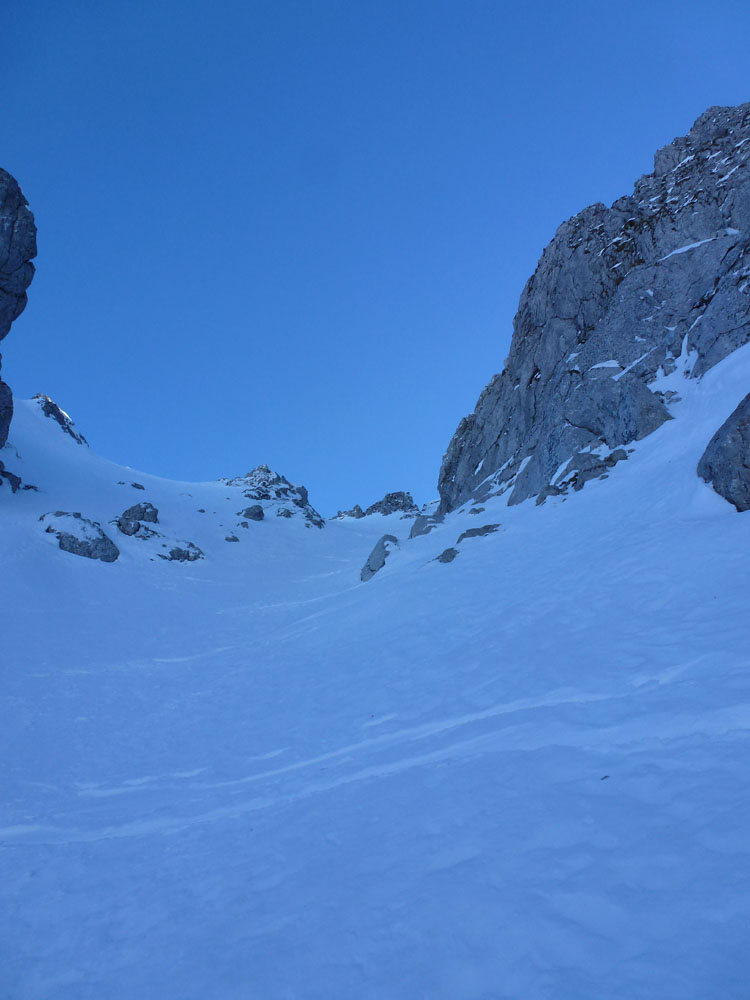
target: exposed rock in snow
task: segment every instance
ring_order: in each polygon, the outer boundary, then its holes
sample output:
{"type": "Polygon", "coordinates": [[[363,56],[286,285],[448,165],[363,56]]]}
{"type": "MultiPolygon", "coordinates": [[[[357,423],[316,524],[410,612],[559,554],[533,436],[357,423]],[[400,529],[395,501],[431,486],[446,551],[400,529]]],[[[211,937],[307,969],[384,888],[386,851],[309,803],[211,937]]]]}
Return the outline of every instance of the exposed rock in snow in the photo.
{"type": "Polygon", "coordinates": [[[353,508],[346,510],[339,510],[336,515],[335,519],[342,519],[346,517],[357,519],[364,517],[365,513],[359,504],[355,504],[353,508]]]}
{"type": "Polygon", "coordinates": [[[255,521],[260,521],[264,519],[264,512],[263,507],[259,504],[252,505],[239,512],[237,516],[243,517],[255,521]]]}
{"type": "Polygon", "coordinates": [[[475,528],[470,528],[461,533],[456,544],[459,544],[466,539],[476,537],[482,537],[496,532],[500,526],[497,522],[493,524],[488,524],[475,528]]]}
{"type": "MultiPolygon", "coordinates": [[[[308,526],[324,527],[325,521],[309,502],[308,494],[305,486],[293,485],[284,477],[274,472],[266,465],[260,465],[244,476],[219,480],[229,486],[239,488],[245,498],[258,501],[264,516],[268,513],[287,518],[303,517],[308,526]]],[[[237,515],[256,520],[263,519],[243,511],[237,515]]]]}
{"type": "Polygon", "coordinates": [[[7,439],[9,427],[12,419],[13,411],[13,403],[12,394],[9,386],[0,379],[0,448],[4,445],[7,439]]]}
{"type": "MultiPolygon", "coordinates": [[[[26,291],[34,275],[34,267],[31,261],[36,255],[36,228],[27,202],[14,178],[4,170],[0,169],[0,341],[7,335],[14,320],[21,314],[27,303],[26,291]]],[[[12,395],[8,386],[0,380],[0,448],[6,443],[13,410],[12,395]]]]}
{"type": "Polygon", "coordinates": [[[686,373],[698,378],[750,337],[750,103],[733,108],[712,108],[698,119],[689,133],[656,153],[654,172],[637,181],[633,195],[620,198],[609,208],[597,203],[561,225],[521,295],[510,352],[502,373],[494,377],[481,395],[473,413],[461,421],[444,457],[439,479],[442,511],[454,510],[471,496],[483,501],[491,495],[509,491],[511,505],[544,493],[562,464],[605,443],[612,449],[646,437],[668,418],[667,399],[648,388],[660,373],[670,373],[680,359],[686,373]]]}
{"type": "Polygon", "coordinates": [[[452,547],[449,547],[441,552],[436,558],[435,561],[445,564],[452,562],[458,555],[458,550],[452,547]]]}
{"type": "Polygon", "coordinates": [[[38,394],[32,398],[38,403],[40,409],[44,416],[52,419],[61,427],[62,431],[70,436],[78,443],[82,445],[88,445],[86,438],[75,429],[75,424],[67,413],[60,408],[50,397],[42,394],[38,394]]]}
{"type": "Polygon", "coordinates": [[[191,562],[205,558],[202,550],[192,542],[183,542],[178,545],[172,547],[167,554],[158,553],[160,559],[171,561],[186,562],[191,562]]]}
{"type": "Polygon", "coordinates": [[[134,505],[127,509],[115,522],[122,533],[128,536],[136,536],[142,539],[153,537],[157,532],[144,526],[141,522],[158,523],[158,509],[148,501],[134,505]]]}
{"type": "Polygon", "coordinates": [[[361,571],[360,576],[362,582],[366,582],[372,578],[385,564],[386,560],[392,551],[394,547],[398,547],[398,539],[393,534],[385,534],[374,546],[366,562],[361,571]]]}
{"type": "Polygon", "coordinates": [[[158,523],[158,510],[151,502],[143,502],[134,505],[124,511],[122,517],[150,523],[158,523]]]}
{"type": "Polygon", "coordinates": [[[427,515],[419,514],[414,521],[409,536],[410,539],[423,535],[429,534],[435,527],[443,521],[443,515],[436,514],[434,515],[427,515]]]}
{"type": "Polygon", "coordinates": [[[384,515],[388,515],[402,511],[404,515],[410,517],[418,515],[419,509],[415,503],[410,493],[401,491],[386,494],[381,500],[369,506],[364,513],[364,517],[377,513],[384,515]]]}
{"type": "Polygon", "coordinates": [[[419,513],[419,509],[409,492],[397,491],[385,495],[382,499],[372,504],[364,510],[357,504],[349,510],[339,510],[334,519],[352,518],[358,519],[375,514],[380,514],[386,516],[396,513],[402,513],[403,517],[416,517],[419,513]]]}
{"type": "Polygon", "coordinates": [[[4,462],[0,461],[0,486],[5,482],[9,484],[13,493],[17,492],[22,484],[21,478],[9,470],[5,468],[4,462]]]}
{"type": "Polygon", "coordinates": [[[717,492],[736,507],[738,511],[750,511],[750,394],[748,394],[711,439],[698,465],[698,473],[705,481],[710,483],[717,492]]]}
{"type": "Polygon", "coordinates": [[[119,549],[105,533],[99,523],[83,517],[80,512],[55,511],[41,516],[40,520],[45,526],[45,531],[55,535],[61,550],[77,555],[110,563],[116,561],[119,555],[119,549]]]}

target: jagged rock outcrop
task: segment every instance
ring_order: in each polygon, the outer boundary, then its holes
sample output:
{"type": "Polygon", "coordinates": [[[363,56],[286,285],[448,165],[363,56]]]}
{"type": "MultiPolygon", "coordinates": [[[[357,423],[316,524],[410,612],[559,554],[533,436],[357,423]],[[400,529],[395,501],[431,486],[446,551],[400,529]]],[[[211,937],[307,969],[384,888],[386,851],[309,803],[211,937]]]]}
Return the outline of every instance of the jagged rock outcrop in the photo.
{"type": "Polygon", "coordinates": [[[715,491],[736,507],[739,512],[750,510],[750,394],[748,394],[711,439],[698,465],[698,475],[712,485],[715,491]]]}
{"type": "Polygon", "coordinates": [[[420,511],[409,492],[397,491],[385,495],[381,500],[374,503],[367,508],[364,513],[367,516],[377,513],[384,515],[388,515],[401,512],[405,516],[417,516],[420,511]]]}
{"type": "Polygon", "coordinates": [[[443,459],[439,482],[442,512],[454,510],[471,496],[480,502],[491,495],[509,491],[508,504],[564,489],[563,480],[582,482],[586,471],[579,458],[594,454],[601,465],[623,446],[647,436],[668,419],[671,398],[652,389],[656,377],[673,371],[679,358],[697,378],[750,338],[750,103],[732,108],[712,108],[699,117],[688,134],[655,153],[654,172],[637,181],[633,194],[619,199],[609,208],[596,203],[560,226],[521,295],[506,367],[484,389],[472,414],[461,421],[443,459]]]}
{"type": "Polygon", "coordinates": [[[53,420],[60,426],[61,430],[79,444],[88,446],[86,439],[81,433],[76,430],[76,426],[74,422],[67,413],[60,408],[50,397],[42,394],[37,394],[33,398],[37,403],[44,416],[53,420]]]}
{"type": "Polygon", "coordinates": [[[385,495],[382,499],[372,504],[364,510],[357,504],[349,510],[339,510],[335,519],[351,518],[358,519],[375,514],[390,515],[394,513],[401,513],[404,518],[418,516],[420,511],[409,492],[397,491],[385,495]]]}
{"type": "Polygon", "coordinates": [[[399,543],[397,537],[391,534],[386,534],[379,540],[373,548],[366,562],[361,571],[360,576],[362,582],[366,582],[372,578],[385,564],[394,547],[398,547],[399,543]]]}
{"type": "MultiPolygon", "coordinates": [[[[26,291],[34,275],[34,267],[31,261],[36,255],[36,227],[27,202],[14,178],[4,170],[0,169],[0,342],[7,335],[14,320],[21,314],[27,303],[26,291]]],[[[8,386],[0,379],[0,448],[6,444],[13,411],[12,395],[8,386]]],[[[3,360],[0,355],[0,369],[3,360]]]]}
{"type": "Polygon", "coordinates": [[[54,534],[58,541],[59,548],[72,554],[109,563],[116,561],[120,554],[118,548],[105,533],[99,523],[83,517],[80,512],[57,511],[43,515],[40,519],[46,533],[54,534]]]}
{"type": "Polygon", "coordinates": [[[360,519],[364,517],[365,513],[359,504],[355,504],[353,508],[346,510],[339,510],[334,519],[342,519],[347,517],[355,519],[360,519]]]}
{"type": "Polygon", "coordinates": [[[309,502],[308,493],[304,486],[293,485],[284,477],[274,472],[266,465],[260,465],[244,476],[220,480],[229,486],[239,488],[245,498],[258,501],[262,514],[258,515],[255,505],[239,512],[238,516],[259,520],[269,515],[287,518],[302,517],[308,526],[325,527],[325,521],[309,502]],[[249,510],[255,510],[255,514],[248,513],[249,510]]]}

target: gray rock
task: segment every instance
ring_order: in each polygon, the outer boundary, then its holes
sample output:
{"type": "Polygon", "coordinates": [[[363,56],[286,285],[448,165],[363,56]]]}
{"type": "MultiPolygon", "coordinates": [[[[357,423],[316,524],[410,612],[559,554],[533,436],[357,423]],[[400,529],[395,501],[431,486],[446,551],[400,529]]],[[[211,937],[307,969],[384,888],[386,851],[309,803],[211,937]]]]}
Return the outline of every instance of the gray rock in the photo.
{"type": "Polygon", "coordinates": [[[428,534],[439,524],[444,520],[444,516],[439,514],[435,515],[424,515],[420,514],[415,519],[409,535],[409,539],[428,534]]]}
{"type": "MultiPolygon", "coordinates": [[[[266,465],[260,465],[243,476],[220,480],[228,486],[239,488],[245,498],[264,502],[259,505],[265,514],[275,510],[276,515],[287,518],[298,517],[303,519],[308,527],[313,526],[320,528],[325,527],[325,522],[321,515],[310,505],[307,489],[303,486],[293,485],[284,477],[274,472],[266,465]]],[[[242,511],[237,515],[258,520],[262,519],[242,511]]]]}
{"type": "Polygon", "coordinates": [[[342,519],[346,517],[357,519],[359,519],[365,516],[365,514],[359,504],[355,504],[353,508],[346,510],[339,510],[336,515],[335,519],[342,519]]]}
{"type": "Polygon", "coordinates": [[[484,512],[485,508],[480,506],[481,507],[472,507],[468,512],[469,514],[474,515],[484,512]]]}
{"type": "Polygon", "coordinates": [[[48,396],[41,394],[37,394],[33,398],[38,404],[44,416],[53,420],[59,425],[63,432],[72,438],[79,444],[87,446],[87,442],[84,436],[75,429],[75,424],[67,414],[48,396]]]}
{"type": "Polygon", "coordinates": [[[45,532],[55,534],[61,550],[80,556],[109,563],[114,562],[119,556],[119,549],[104,532],[100,524],[83,517],[80,512],[55,511],[41,516],[40,521],[45,524],[45,532]]]}
{"type": "Polygon", "coordinates": [[[698,475],[713,486],[714,490],[731,503],[741,512],[750,510],[750,394],[748,394],[711,439],[698,465],[698,475]]]}
{"type": "Polygon", "coordinates": [[[128,518],[124,516],[120,516],[115,523],[120,531],[127,536],[133,536],[137,534],[141,526],[139,521],[128,518]]]}
{"type": "Polygon", "coordinates": [[[225,537],[225,541],[230,542],[239,542],[239,538],[235,535],[229,535],[225,537]]]}
{"type": "Polygon", "coordinates": [[[537,496],[535,501],[537,506],[543,504],[548,497],[561,495],[564,491],[556,486],[549,484],[542,489],[537,496]]]}
{"type": "Polygon", "coordinates": [[[122,517],[126,519],[132,519],[149,523],[158,523],[158,510],[154,505],[149,502],[144,502],[133,505],[123,512],[122,517]]]}
{"type": "Polygon", "coordinates": [[[482,537],[495,532],[499,529],[500,525],[498,524],[487,524],[480,527],[467,529],[459,537],[456,544],[460,544],[463,540],[474,537],[482,537]]]}
{"type": "MultiPolygon", "coordinates": [[[[10,485],[12,493],[16,493],[22,485],[22,481],[20,477],[7,469],[2,461],[0,461],[0,485],[6,482],[10,485]]],[[[36,487],[30,486],[24,486],[24,489],[31,489],[36,490],[36,487]]]]}
{"type": "Polygon", "coordinates": [[[252,505],[237,513],[237,516],[243,517],[253,521],[260,521],[264,519],[264,511],[262,506],[258,504],[252,505]]]}
{"type": "Polygon", "coordinates": [[[13,414],[13,403],[12,394],[9,386],[4,382],[0,380],[0,448],[6,443],[13,414]]]}
{"type": "Polygon", "coordinates": [[[202,550],[192,542],[184,542],[179,545],[172,547],[167,554],[158,553],[160,559],[169,561],[190,562],[205,558],[202,550]]]}
{"type": "MultiPolygon", "coordinates": [[[[688,134],[656,153],[654,172],[639,179],[632,195],[618,199],[610,208],[596,203],[561,225],[521,295],[509,354],[502,372],[494,376],[480,396],[473,413],[461,421],[443,459],[439,480],[442,513],[459,508],[470,497],[478,501],[508,491],[513,504],[547,491],[560,468],[593,449],[615,448],[644,438],[669,418],[668,405],[676,399],[654,394],[649,387],[657,376],[693,359],[687,373],[697,378],[750,338],[750,112],[750,103],[733,108],[712,108],[699,118],[688,134]]],[[[579,486],[592,470],[580,469],[579,486]]]]}
{"type": "MultiPolygon", "coordinates": [[[[36,255],[36,228],[27,202],[14,178],[4,170],[0,169],[0,341],[7,335],[13,322],[23,311],[27,303],[26,291],[34,275],[34,267],[31,261],[36,255]]],[[[13,411],[11,390],[4,382],[0,381],[0,448],[6,444],[13,411]]]]}
{"type": "Polygon", "coordinates": [[[364,512],[364,516],[368,516],[372,514],[379,513],[383,515],[389,515],[394,513],[401,512],[408,516],[417,516],[420,511],[409,492],[398,491],[386,494],[384,498],[369,506],[364,512]]]}
{"type": "Polygon", "coordinates": [[[442,552],[437,556],[435,561],[445,564],[452,562],[456,558],[459,553],[455,548],[449,547],[442,552]]]}
{"type": "Polygon", "coordinates": [[[398,547],[398,539],[394,536],[390,534],[385,534],[375,545],[361,571],[360,577],[362,582],[366,582],[372,578],[384,565],[394,546],[398,547]]]}

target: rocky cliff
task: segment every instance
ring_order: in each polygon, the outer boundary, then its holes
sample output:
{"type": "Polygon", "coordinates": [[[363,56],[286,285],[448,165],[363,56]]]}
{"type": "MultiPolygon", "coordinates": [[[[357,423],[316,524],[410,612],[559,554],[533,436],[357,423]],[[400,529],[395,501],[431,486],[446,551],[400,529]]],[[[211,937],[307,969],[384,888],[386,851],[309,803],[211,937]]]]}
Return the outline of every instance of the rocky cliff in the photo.
{"type": "MultiPolygon", "coordinates": [[[[14,320],[21,314],[27,303],[26,291],[34,275],[34,267],[31,261],[36,255],[36,230],[33,217],[27,202],[14,178],[4,170],[0,169],[0,341],[7,335],[14,320]]],[[[13,410],[11,389],[0,379],[0,449],[6,443],[13,410]]]]}
{"type": "Polygon", "coordinates": [[[690,375],[697,378],[750,338],[750,103],[732,108],[712,108],[699,117],[688,134],[656,152],[653,172],[637,181],[633,194],[619,199],[609,208],[596,203],[560,226],[521,295],[509,354],[502,373],[495,375],[480,397],[473,413],[461,421],[443,459],[439,480],[442,513],[453,510],[466,501],[508,491],[509,505],[582,486],[588,478],[604,474],[628,454],[623,447],[648,435],[669,418],[674,395],[657,391],[656,378],[673,370],[679,357],[690,375]]]}

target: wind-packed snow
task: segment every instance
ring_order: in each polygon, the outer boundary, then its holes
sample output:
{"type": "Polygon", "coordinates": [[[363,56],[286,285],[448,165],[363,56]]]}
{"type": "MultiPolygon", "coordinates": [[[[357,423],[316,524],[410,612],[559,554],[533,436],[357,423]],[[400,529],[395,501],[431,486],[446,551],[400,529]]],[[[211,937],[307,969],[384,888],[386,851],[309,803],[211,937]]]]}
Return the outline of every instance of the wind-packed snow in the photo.
{"type": "Polygon", "coordinates": [[[739,514],[695,475],[700,453],[750,385],[750,347],[744,347],[695,383],[676,371],[654,388],[678,390],[682,399],[669,420],[610,473],[576,494],[508,508],[504,497],[489,499],[482,515],[452,514],[428,534],[407,542],[412,522],[392,515],[329,522],[321,531],[281,517],[250,524],[236,545],[225,542],[240,504],[228,485],[171,483],[112,465],[66,436],[33,405],[18,407],[3,462],[40,492],[0,490],[4,791],[0,835],[0,997],[9,1000],[623,1000],[746,998],[750,923],[750,803],[747,779],[750,727],[750,515],[739,514]],[[60,551],[37,518],[54,510],[77,511],[104,526],[122,552],[110,565],[60,551]],[[159,508],[158,531],[199,545],[206,558],[189,564],[159,560],[154,539],[124,538],[110,521],[141,500],[159,508]],[[402,542],[371,582],[359,583],[359,569],[384,531],[402,542]],[[452,564],[433,561],[465,530],[491,523],[500,530],[462,543],[452,564]]]}

